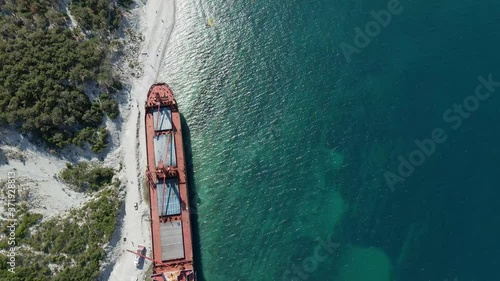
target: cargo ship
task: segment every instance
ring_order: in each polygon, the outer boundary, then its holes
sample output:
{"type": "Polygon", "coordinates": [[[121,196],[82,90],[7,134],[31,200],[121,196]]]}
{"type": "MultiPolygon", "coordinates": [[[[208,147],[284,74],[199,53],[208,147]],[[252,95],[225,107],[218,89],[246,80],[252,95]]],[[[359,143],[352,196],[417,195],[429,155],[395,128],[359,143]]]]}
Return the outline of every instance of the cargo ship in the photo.
{"type": "Polygon", "coordinates": [[[182,137],[181,119],[177,104],[172,91],[166,83],[159,83],[151,86],[147,94],[147,100],[145,104],[145,118],[147,161],[146,179],[149,192],[152,237],[153,273],[150,278],[154,281],[192,281],[197,280],[193,262],[192,235],[190,217],[188,191],[185,156],[182,137]]]}

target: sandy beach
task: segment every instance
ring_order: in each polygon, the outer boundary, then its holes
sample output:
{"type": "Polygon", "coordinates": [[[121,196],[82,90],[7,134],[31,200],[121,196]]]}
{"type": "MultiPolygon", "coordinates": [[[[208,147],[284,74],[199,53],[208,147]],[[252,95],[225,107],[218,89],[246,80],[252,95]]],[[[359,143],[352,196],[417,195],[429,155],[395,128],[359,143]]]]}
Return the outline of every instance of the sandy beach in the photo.
{"type": "Polygon", "coordinates": [[[146,272],[152,262],[146,261],[143,269],[137,269],[134,265],[135,256],[124,249],[136,250],[138,244],[144,244],[147,249],[146,255],[151,256],[151,238],[148,199],[143,197],[141,186],[144,180],[144,174],[146,167],[145,143],[143,137],[145,133],[143,124],[144,110],[144,104],[149,87],[157,81],[158,71],[161,65],[170,34],[173,28],[175,19],[175,2],[171,0],[150,0],[144,5],[140,6],[133,11],[133,17],[140,19],[139,26],[139,31],[144,40],[139,54],[131,54],[139,56],[139,62],[142,66],[143,72],[139,78],[131,81],[132,85],[129,107],[126,118],[120,144],[127,184],[126,188],[125,207],[121,227],[118,231],[119,238],[118,243],[112,251],[109,261],[108,269],[103,272],[103,279],[116,280],[143,280],[146,272]],[[136,201],[140,205],[137,211],[133,206],[136,201]]]}

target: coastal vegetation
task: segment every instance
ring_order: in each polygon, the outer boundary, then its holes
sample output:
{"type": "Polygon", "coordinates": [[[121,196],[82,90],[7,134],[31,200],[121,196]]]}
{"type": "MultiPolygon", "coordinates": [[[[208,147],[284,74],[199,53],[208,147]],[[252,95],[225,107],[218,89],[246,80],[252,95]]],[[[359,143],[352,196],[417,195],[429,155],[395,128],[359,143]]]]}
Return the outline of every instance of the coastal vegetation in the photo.
{"type": "MultiPolygon", "coordinates": [[[[9,218],[13,218],[18,220],[18,224],[15,230],[15,236],[18,241],[22,241],[25,240],[29,233],[29,228],[36,224],[41,220],[43,216],[41,214],[31,213],[27,210],[26,204],[21,204],[19,208],[16,213],[7,212],[3,215],[9,218]]],[[[8,224],[3,224],[1,228],[0,233],[8,235],[8,230],[7,228],[8,224]]],[[[7,239],[4,240],[0,240],[0,248],[4,249],[8,247],[7,239]]]]}
{"type": "MultiPolygon", "coordinates": [[[[120,7],[107,0],[71,0],[68,10],[55,0],[41,0],[25,1],[3,0],[0,3],[0,124],[9,124],[24,133],[28,133],[50,147],[59,148],[72,144],[80,146],[88,142],[95,153],[105,149],[108,133],[102,125],[106,114],[111,118],[116,118],[119,112],[114,97],[122,85],[112,73],[111,58],[113,49],[113,32],[119,27],[122,16],[120,7]]],[[[124,6],[129,6],[132,1],[117,1],[124,6]]]]}
{"type": "MultiPolygon", "coordinates": [[[[122,52],[123,45],[117,37],[123,14],[123,8],[130,8],[134,1],[80,0],[61,1],[57,0],[0,0],[0,126],[8,126],[17,130],[51,152],[73,145],[87,147],[98,154],[106,148],[109,135],[104,121],[119,117],[118,96],[124,88],[112,68],[116,59],[122,52]]],[[[34,212],[33,206],[50,209],[51,202],[34,200],[30,189],[15,188],[15,200],[9,202],[11,194],[6,188],[7,180],[0,180],[0,212],[0,280],[96,280],[106,256],[105,250],[116,227],[122,202],[120,194],[120,181],[114,178],[115,170],[104,166],[97,162],[68,163],[54,178],[64,182],[76,191],[85,193],[86,202],[83,206],[49,218],[34,212]],[[5,254],[15,252],[15,269],[10,267],[7,262],[13,258],[5,254]],[[17,220],[14,227],[9,227],[10,221],[5,218],[17,220]]],[[[7,147],[0,149],[0,165],[14,159],[24,162],[27,158],[21,151],[7,147]]],[[[21,179],[16,179],[16,187],[20,186],[21,179]]],[[[37,189],[38,182],[30,187],[37,189]]]]}
{"type": "Polygon", "coordinates": [[[81,162],[74,165],[67,163],[65,168],[61,171],[59,175],[62,180],[66,183],[71,186],[77,191],[81,192],[88,191],[98,191],[102,187],[111,184],[114,174],[114,170],[111,168],[103,167],[99,164],[95,163],[81,162]]]}
{"type": "Polygon", "coordinates": [[[120,5],[125,7],[128,8],[132,5],[133,1],[134,0],[118,0],[118,2],[120,5]]]}
{"type": "MultiPolygon", "coordinates": [[[[69,215],[54,217],[42,222],[42,215],[29,212],[25,203],[21,204],[14,216],[19,221],[15,231],[16,251],[16,263],[15,274],[9,273],[8,257],[0,254],[0,280],[20,281],[27,280],[96,280],[102,263],[106,257],[104,248],[109,241],[116,227],[120,204],[118,186],[101,181],[98,191],[92,200],[88,202],[80,209],[71,210],[69,215]]],[[[3,221],[0,230],[2,237],[0,241],[0,250],[6,250],[10,248],[7,242],[8,233],[7,222],[3,221]]]]}

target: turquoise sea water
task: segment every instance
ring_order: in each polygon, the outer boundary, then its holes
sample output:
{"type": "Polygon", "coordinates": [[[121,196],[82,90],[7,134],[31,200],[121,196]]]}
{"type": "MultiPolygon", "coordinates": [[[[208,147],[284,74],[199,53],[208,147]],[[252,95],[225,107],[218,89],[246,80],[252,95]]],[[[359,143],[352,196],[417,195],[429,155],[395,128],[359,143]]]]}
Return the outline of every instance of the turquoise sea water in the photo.
{"type": "Polygon", "coordinates": [[[262,0],[240,1],[196,1],[177,1],[176,24],[159,80],[169,83],[174,91],[189,128],[191,154],[193,201],[197,212],[194,216],[200,252],[196,252],[202,281],[248,280],[433,281],[454,280],[465,281],[500,280],[500,217],[498,163],[500,87],[464,118],[454,111],[453,105],[472,101],[480,76],[500,82],[500,1],[401,0],[402,11],[347,63],[340,47],[342,42],[355,46],[356,27],[362,28],[373,19],[370,12],[385,9],[389,1],[282,1],[262,0]],[[430,138],[437,127],[446,137],[403,182],[397,182],[391,191],[386,181],[387,172],[400,176],[398,165],[418,148],[414,141],[430,138]],[[204,26],[209,17],[215,22],[211,28],[204,26]],[[335,244],[325,252],[325,240],[335,244]],[[449,108],[453,112],[442,118],[449,108]]]}

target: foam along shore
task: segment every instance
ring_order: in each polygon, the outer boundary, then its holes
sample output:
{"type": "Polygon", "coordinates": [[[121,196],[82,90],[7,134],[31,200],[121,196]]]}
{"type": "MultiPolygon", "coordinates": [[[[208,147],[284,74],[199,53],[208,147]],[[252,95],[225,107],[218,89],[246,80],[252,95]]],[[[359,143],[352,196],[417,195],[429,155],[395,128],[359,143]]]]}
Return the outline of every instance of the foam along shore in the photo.
{"type": "Polygon", "coordinates": [[[132,11],[132,16],[139,19],[139,32],[144,40],[139,53],[127,55],[132,56],[137,56],[143,71],[139,78],[130,77],[132,85],[129,111],[123,115],[126,120],[120,142],[126,177],[126,192],[124,214],[117,231],[118,241],[111,253],[102,275],[104,279],[120,281],[125,280],[143,280],[151,262],[146,261],[143,268],[137,269],[134,265],[135,256],[124,250],[128,249],[134,251],[139,243],[147,247],[146,256],[151,256],[151,236],[148,199],[143,196],[142,187],[144,180],[144,172],[146,168],[145,133],[142,120],[144,116],[144,104],[149,87],[156,82],[170,35],[174,26],[175,16],[175,0],[148,0],[145,5],[138,1],[138,7],[132,11]],[[139,204],[137,211],[134,207],[135,202],[139,204]]]}

